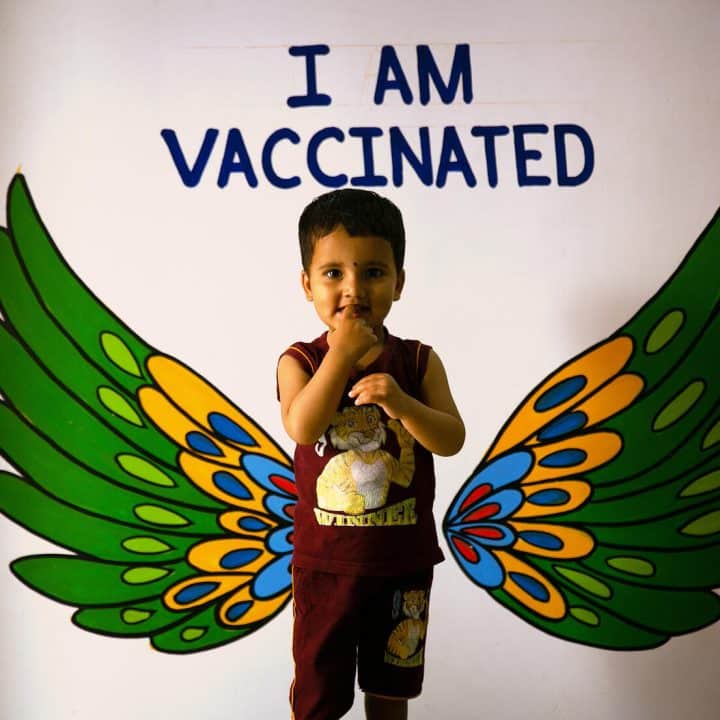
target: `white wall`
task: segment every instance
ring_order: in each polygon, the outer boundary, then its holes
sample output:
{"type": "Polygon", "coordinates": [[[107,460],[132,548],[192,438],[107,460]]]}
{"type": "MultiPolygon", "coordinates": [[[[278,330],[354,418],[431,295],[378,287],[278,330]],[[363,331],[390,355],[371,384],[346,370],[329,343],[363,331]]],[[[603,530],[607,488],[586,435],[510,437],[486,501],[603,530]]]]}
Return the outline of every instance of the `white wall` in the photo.
{"type": "MultiPolygon", "coordinates": [[[[275,189],[262,177],[254,190],[238,174],[222,189],[215,184],[220,157],[212,156],[204,178],[194,190],[182,186],[159,132],[169,126],[193,152],[208,127],[241,129],[259,174],[260,147],[272,130],[291,126],[305,139],[326,126],[431,127],[455,126],[469,145],[471,125],[573,122],[588,130],[596,152],[593,176],[579,187],[517,187],[508,138],[499,153],[500,181],[488,188],[475,139],[478,185],[471,189],[456,173],[442,189],[412,181],[382,190],[403,208],[408,232],[407,291],[388,319],[393,332],[431,342],[444,360],[469,431],[461,455],[438,462],[438,519],[513,407],[535,383],[563,361],[618,328],[668,277],[716,209],[720,192],[720,6],[714,1],[620,2],[443,1],[420,7],[411,2],[266,2],[30,2],[0,9],[0,186],[22,165],[39,209],[70,265],[113,310],[151,344],[186,361],[257,418],[287,449],[274,395],[274,368],[277,354],[292,340],[314,337],[322,329],[299,291],[295,225],[301,207],[325,189],[311,180],[299,145],[278,147],[277,169],[301,175],[302,185],[292,190],[275,189]],[[445,69],[457,43],[471,44],[474,102],[406,106],[394,98],[379,106],[372,99],[381,46],[394,44],[416,89],[412,60],[416,44],[429,44],[445,69]],[[290,110],[285,98],[304,91],[304,61],[289,56],[288,45],[329,44],[331,54],[317,60],[320,89],[334,98],[331,106],[290,110]]],[[[439,568],[434,592],[426,692],[412,707],[414,718],[606,718],[711,720],[718,714],[718,626],[678,639],[653,652],[622,654],[593,650],[547,637],[521,622],[469,583],[450,559],[439,568]]],[[[67,622],[72,611],[30,592],[5,569],[13,558],[52,547],[5,521],[0,525],[1,615],[0,715],[5,718],[254,718],[285,718],[290,669],[288,609],[265,629],[228,647],[185,658],[157,654],[143,641],[120,641],[80,632],[67,622]]],[[[325,158],[334,171],[360,172],[358,141],[348,140],[325,158]]],[[[552,145],[543,137],[537,171],[554,176],[552,145]]],[[[377,172],[388,172],[388,151],[376,152],[377,172]]]]}

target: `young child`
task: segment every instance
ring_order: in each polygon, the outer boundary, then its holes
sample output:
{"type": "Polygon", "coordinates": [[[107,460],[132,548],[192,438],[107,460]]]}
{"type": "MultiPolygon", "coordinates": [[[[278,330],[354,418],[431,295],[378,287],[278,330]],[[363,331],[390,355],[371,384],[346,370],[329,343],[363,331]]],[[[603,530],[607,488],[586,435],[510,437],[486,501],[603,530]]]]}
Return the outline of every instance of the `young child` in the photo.
{"type": "Polygon", "coordinates": [[[298,498],[295,514],[293,569],[294,610],[293,653],[296,668],[290,699],[295,720],[338,720],[353,704],[356,665],[368,720],[407,719],[407,699],[421,694],[428,605],[433,565],[442,560],[432,513],[435,483],[432,454],[453,455],[464,443],[464,426],[452,397],[442,362],[428,345],[391,336],[383,325],[394,301],[399,301],[405,280],[403,265],[405,240],[401,213],[391,202],[368,190],[342,189],[318,197],[302,213],[299,224],[302,264],[302,288],[328,331],[310,343],[296,342],[281,356],[277,370],[283,425],[297,445],[294,458],[298,498]]]}

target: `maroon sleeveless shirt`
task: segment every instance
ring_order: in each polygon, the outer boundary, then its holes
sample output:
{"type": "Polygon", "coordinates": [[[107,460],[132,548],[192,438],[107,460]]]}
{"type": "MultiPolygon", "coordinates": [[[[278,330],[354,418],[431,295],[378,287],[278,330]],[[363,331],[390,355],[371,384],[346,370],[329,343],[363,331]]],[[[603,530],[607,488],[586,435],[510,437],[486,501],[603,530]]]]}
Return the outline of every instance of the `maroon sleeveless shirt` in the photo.
{"type": "MultiPolygon", "coordinates": [[[[380,356],[366,368],[352,371],[336,414],[327,430],[314,445],[296,445],[294,464],[298,498],[295,514],[293,563],[298,567],[348,575],[390,575],[410,573],[442,562],[432,510],[435,491],[435,481],[432,454],[411,437],[398,421],[391,420],[378,405],[356,406],[347,393],[360,378],[373,373],[389,373],[407,394],[420,398],[420,386],[426,369],[430,347],[415,340],[402,340],[386,333],[386,341],[380,356]]],[[[296,342],[282,354],[295,358],[311,377],[317,370],[328,349],[326,333],[309,343],[296,342]]]]}

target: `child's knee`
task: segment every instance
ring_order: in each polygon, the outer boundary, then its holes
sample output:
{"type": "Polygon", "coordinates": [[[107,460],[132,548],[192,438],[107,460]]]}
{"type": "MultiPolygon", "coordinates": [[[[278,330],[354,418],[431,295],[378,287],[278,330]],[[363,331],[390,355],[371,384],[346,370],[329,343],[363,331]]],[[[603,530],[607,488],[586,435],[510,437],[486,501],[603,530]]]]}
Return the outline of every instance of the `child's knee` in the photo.
{"type": "Polygon", "coordinates": [[[404,698],[394,698],[377,695],[370,693],[365,693],[365,711],[367,720],[407,720],[408,714],[408,701],[404,698]]]}

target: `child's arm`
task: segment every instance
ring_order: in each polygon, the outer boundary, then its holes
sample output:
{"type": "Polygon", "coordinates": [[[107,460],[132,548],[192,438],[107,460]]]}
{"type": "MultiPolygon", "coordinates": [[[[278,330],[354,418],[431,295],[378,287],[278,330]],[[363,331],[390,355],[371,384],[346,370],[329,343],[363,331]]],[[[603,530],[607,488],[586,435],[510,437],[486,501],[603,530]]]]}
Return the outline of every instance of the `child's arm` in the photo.
{"type": "Polygon", "coordinates": [[[428,450],[436,454],[447,456],[455,454],[462,448],[465,437],[465,428],[452,396],[445,370],[437,354],[432,349],[429,355],[427,369],[421,385],[421,400],[417,400],[404,392],[390,375],[382,373],[371,374],[357,382],[349,393],[357,405],[373,403],[382,406],[389,417],[399,419],[411,435],[428,450]]]}
{"type": "Polygon", "coordinates": [[[352,367],[378,341],[371,328],[361,319],[351,317],[350,308],[339,318],[336,328],[327,333],[329,349],[313,377],[309,376],[294,358],[286,355],[281,358],[278,365],[278,384],[283,425],[291,438],[298,444],[312,444],[319,438],[329,425],[338,407],[352,367]]]}

